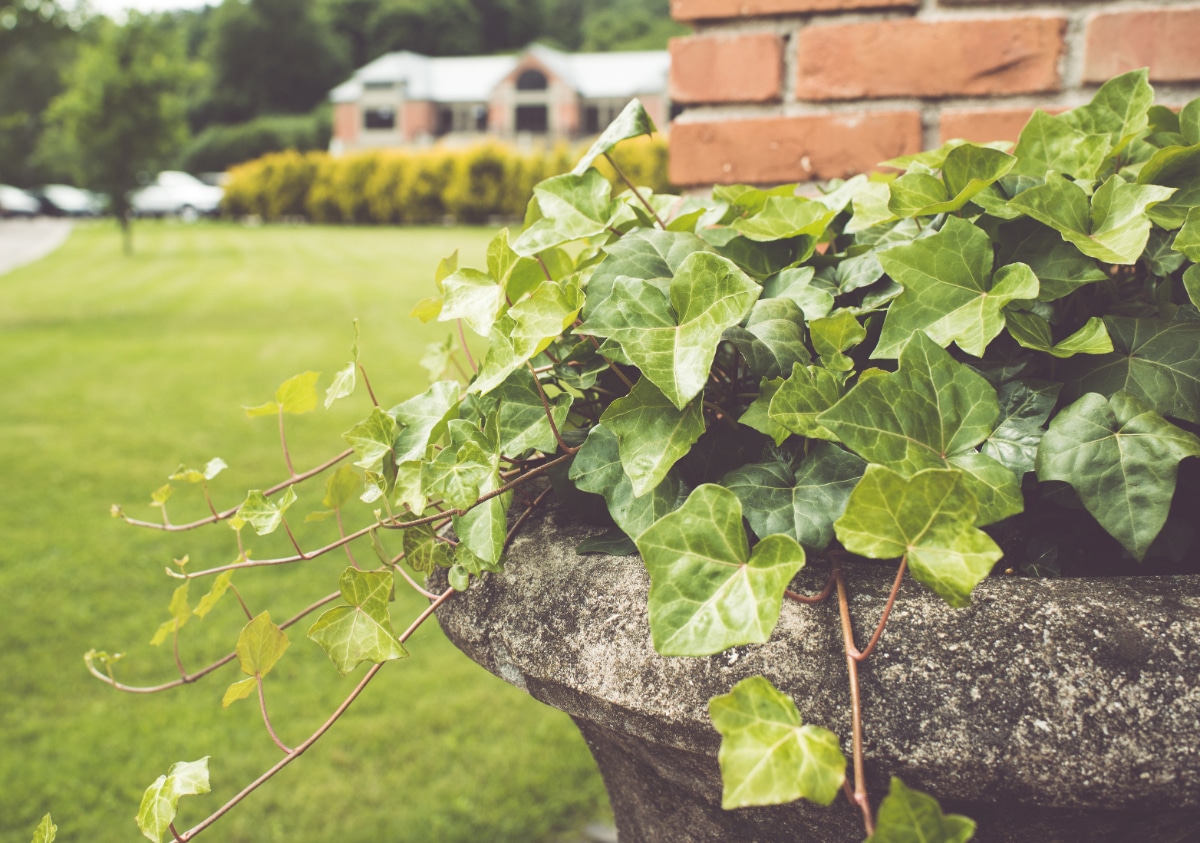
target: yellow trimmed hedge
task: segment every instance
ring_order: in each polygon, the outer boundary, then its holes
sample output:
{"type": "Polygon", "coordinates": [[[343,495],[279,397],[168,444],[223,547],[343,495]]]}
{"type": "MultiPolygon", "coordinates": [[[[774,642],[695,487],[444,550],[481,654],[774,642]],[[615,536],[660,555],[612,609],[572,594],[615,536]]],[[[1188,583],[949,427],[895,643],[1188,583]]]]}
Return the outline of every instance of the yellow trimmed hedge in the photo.
{"type": "MultiPolygon", "coordinates": [[[[482,224],[494,218],[522,219],[534,185],[546,178],[569,171],[584,150],[561,145],[534,153],[519,153],[495,141],[462,149],[376,150],[333,157],[324,152],[284,152],[268,154],[230,169],[222,205],[223,214],[238,217],[253,215],[267,221],[303,218],[316,223],[375,224],[429,224],[451,219],[461,223],[482,224]]],[[[614,152],[618,164],[634,183],[651,187],[657,192],[667,190],[667,141],[658,137],[627,140],[614,152]]],[[[598,166],[620,191],[624,189],[612,167],[602,158],[598,166]]]]}

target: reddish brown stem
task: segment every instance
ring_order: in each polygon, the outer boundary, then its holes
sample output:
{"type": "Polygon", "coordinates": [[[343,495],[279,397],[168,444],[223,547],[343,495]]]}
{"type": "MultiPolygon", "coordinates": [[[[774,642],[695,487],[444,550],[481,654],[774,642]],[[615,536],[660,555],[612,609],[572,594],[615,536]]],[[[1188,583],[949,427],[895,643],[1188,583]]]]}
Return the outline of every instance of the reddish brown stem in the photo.
{"type": "Polygon", "coordinates": [[[283,408],[281,404],[278,412],[279,432],[282,449],[288,471],[289,477],[293,479],[296,477],[286,439],[283,408]]]}
{"type": "Polygon", "coordinates": [[[473,372],[477,372],[478,368],[469,349],[465,335],[462,319],[457,320],[461,347],[473,372]]]}
{"type": "Polygon", "coordinates": [[[279,738],[273,727],[267,711],[262,676],[256,676],[256,681],[261,713],[268,732],[273,741],[286,755],[291,754],[292,750],[283,743],[279,738]]]}
{"type": "Polygon", "coordinates": [[[832,594],[836,584],[836,578],[832,569],[822,591],[815,595],[809,596],[799,594],[790,590],[785,590],[785,595],[792,600],[805,604],[813,605],[822,603],[832,594]]]}
{"type": "Polygon", "coordinates": [[[851,655],[857,661],[862,662],[872,654],[881,637],[891,611],[894,606],[900,585],[906,569],[906,556],[902,558],[887,601],[876,629],[866,648],[862,652],[854,651],[851,655]]]}
{"type": "Polygon", "coordinates": [[[291,530],[286,520],[286,518],[281,516],[282,525],[298,555],[301,560],[306,560],[311,557],[305,554],[291,530]]]}
{"type": "Polygon", "coordinates": [[[567,445],[560,434],[558,427],[555,421],[546,395],[541,383],[533,369],[532,365],[527,361],[526,365],[533,375],[535,384],[541,400],[545,413],[553,434],[560,446],[566,454],[571,455],[575,454],[579,448],[572,448],[567,445]]]}
{"type": "Polygon", "coordinates": [[[181,677],[188,676],[187,672],[183,667],[179,651],[179,621],[176,619],[173,634],[173,650],[174,660],[178,671],[181,677]]]}
{"type": "Polygon", "coordinates": [[[361,363],[357,363],[357,366],[361,374],[371,400],[374,406],[378,407],[379,403],[374,393],[365,368],[361,363]]]}
{"type": "Polygon", "coordinates": [[[617,174],[625,184],[634,194],[643,205],[647,209],[661,229],[665,229],[666,226],[648,201],[624,173],[609,154],[605,151],[604,156],[617,174]]]}
{"type": "MultiPolygon", "coordinates": [[[[339,536],[345,538],[346,534],[340,506],[335,512],[336,521],[338,526],[339,536]]],[[[344,547],[348,560],[353,568],[361,569],[348,543],[344,547]]]]}
{"type": "Polygon", "coordinates": [[[862,811],[865,830],[869,837],[874,831],[874,822],[865,783],[861,703],[858,676],[858,662],[852,654],[856,650],[845,582],[839,567],[835,565],[834,570],[849,680],[851,696],[853,760],[854,770],[854,801],[862,811]]]}
{"type": "Polygon", "coordinates": [[[534,500],[526,509],[513,525],[506,536],[504,547],[507,548],[519,529],[533,512],[551,492],[553,487],[546,487],[534,500]]]}
{"type": "Polygon", "coordinates": [[[237,588],[230,582],[229,588],[234,594],[248,620],[253,620],[254,616],[237,588]]]}

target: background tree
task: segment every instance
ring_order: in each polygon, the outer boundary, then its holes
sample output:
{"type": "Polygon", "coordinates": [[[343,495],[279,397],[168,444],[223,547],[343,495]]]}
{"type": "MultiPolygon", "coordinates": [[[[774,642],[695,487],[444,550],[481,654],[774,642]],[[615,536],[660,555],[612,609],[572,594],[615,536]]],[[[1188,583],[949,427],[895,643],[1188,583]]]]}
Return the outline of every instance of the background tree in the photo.
{"type": "Polygon", "coordinates": [[[172,37],[151,17],[131,12],[126,25],[103,24],[97,42],[82,49],[67,78],[66,88],[51,104],[47,113],[48,129],[39,146],[39,159],[70,162],[79,183],[110,195],[112,212],[121,224],[127,254],[132,250],[130,194],[139,184],[139,177],[168,163],[187,137],[184,93],[190,74],[179,39],[172,37]]]}
{"type": "Polygon", "coordinates": [[[618,0],[607,7],[592,11],[582,21],[580,27],[580,49],[584,51],[644,50],[663,49],[670,37],[687,34],[690,30],[669,17],[669,0],[618,0]]]}

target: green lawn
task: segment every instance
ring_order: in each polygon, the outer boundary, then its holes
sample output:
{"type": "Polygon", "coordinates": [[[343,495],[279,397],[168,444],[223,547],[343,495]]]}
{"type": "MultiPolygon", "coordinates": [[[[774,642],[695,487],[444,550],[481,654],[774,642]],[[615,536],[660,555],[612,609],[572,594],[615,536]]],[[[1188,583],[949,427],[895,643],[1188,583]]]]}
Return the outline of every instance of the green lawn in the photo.
{"type": "MultiPolygon", "coordinates": [[[[26,843],[42,813],[53,812],[61,841],[131,841],[140,838],[132,819],[144,789],[174,762],[209,755],[214,793],[181,802],[180,829],[200,820],[278,759],[252,699],[222,710],[221,693],[240,673],[232,665],[191,687],[152,696],[122,695],[86,675],[81,656],[89,647],[126,653],[118,679],[153,684],[176,676],[170,649],[147,646],[176,584],[161,573],[170,560],[189,553],[194,567],[233,561],[234,535],[223,527],[176,534],[136,529],[108,516],[115,501],[132,516],[154,519],[148,496],[181,461],[195,467],[218,455],[231,465],[212,488],[218,506],[232,506],[285,473],[272,419],[247,420],[240,407],[269,401],[280,381],[309,369],[324,371],[321,390],[349,358],[355,316],[361,321],[362,357],[381,403],[388,407],[428,386],[416,361],[425,345],[448,334],[447,326],[408,319],[413,303],[432,292],[436,260],[460,248],[464,264],[480,266],[490,232],[480,229],[245,228],[219,224],[138,223],[133,258],[122,257],[117,232],[108,224],[79,227],[58,253],[0,278],[0,591],[6,600],[0,622],[0,841],[26,843]]],[[[205,838],[220,841],[420,841],[490,843],[547,841],[607,811],[603,788],[584,744],[570,722],[470,663],[429,623],[410,641],[411,659],[388,665],[342,721],[314,748],[217,825],[205,838]]],[[[282,740],[297,744],[336,706],[364,671],[341,680],[300,623],[290,630],[293,645],[268,682],[268,697],[282,740]]],[[[331,555],[308,564],[238,574],[236,581],[254,611],[270,609],[277,622],[334,589],[345,558],[331,555]]],[[[340,435],[371,406],[362,388],[354,397],[290,421],[289,438],[298,471],[343,449],[340,435]]],[[[245,617],[229,597],[212,614],[182,630],[182,659],[193,669],[230,650],[245,617]]],[[[175,521],[202,512],[193,488],[178,490],[169,505],[175,521]]],[[[420,609],[420,600],[405,592],[391,610],[400,629],[420,609]]],[[[294,513],[320,509],[321,486],[304,487],[294,513]]],[[[248,542],[259,559],[288,551],[279,541],[251,538],[248,542]]],[[[327,540],[335,527],[326,521],[303,530],[310,541],[327,540]]]]}

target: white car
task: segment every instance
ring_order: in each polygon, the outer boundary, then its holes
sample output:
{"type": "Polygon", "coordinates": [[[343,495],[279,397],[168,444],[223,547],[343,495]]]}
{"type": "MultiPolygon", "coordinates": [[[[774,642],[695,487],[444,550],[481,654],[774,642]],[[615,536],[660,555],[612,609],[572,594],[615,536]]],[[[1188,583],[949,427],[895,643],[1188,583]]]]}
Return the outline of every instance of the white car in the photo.
{"type": "Polygon", "coordinates": [[[43,213],[54,216],[84,217],[99,216],[104,210],[103,198],[93,192],[62,184],[49,184],[35,190],[34,194],[40,199],[43,213]]]}
{"type": "Polygon", "coordinates": [[[175,215],[186,221],[192,221],[204,215],[215,215],[223,195],[223,189],[205,183],[187,173],[179,171],[162,171],[149,185],[136,191],[131,197],[132,210],[138,215],[154,216],[175,215]]]}
{"type": "Polygon", "coordinates": [[[0,217],[32,217],[38,215],[40,211],[40,204],[37,199],[25,191],[12,186],[0,184],[0,217]]]}

